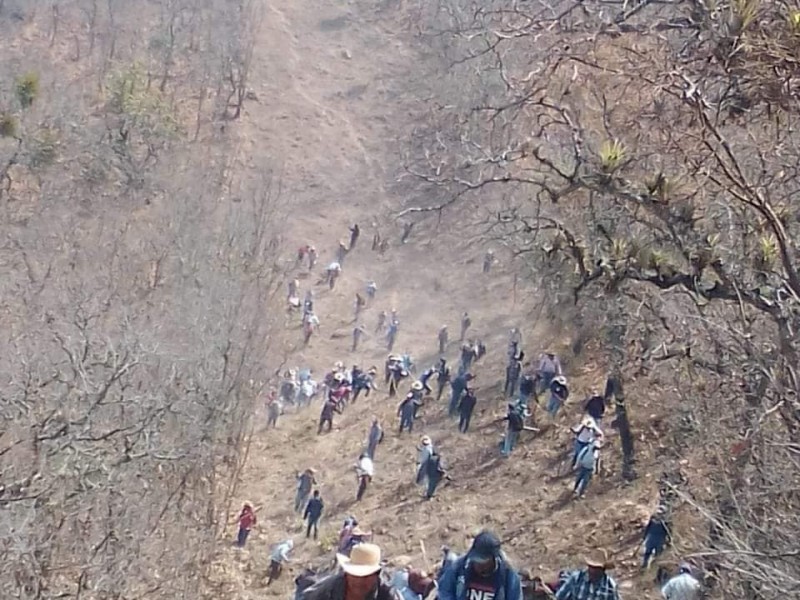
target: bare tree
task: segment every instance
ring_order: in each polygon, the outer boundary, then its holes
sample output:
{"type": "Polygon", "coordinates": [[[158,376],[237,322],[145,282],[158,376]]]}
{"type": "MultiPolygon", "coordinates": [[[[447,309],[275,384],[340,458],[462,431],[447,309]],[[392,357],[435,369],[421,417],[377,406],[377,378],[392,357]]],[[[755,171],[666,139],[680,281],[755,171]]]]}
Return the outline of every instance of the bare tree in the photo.
{"type": "MultiPolygon", "coordinates": [[[[417,154],[407,169],[424,185],[438,190],[438,202],[404,207],[400,214],[462,214],[468,204],[493,234],[507,241],[525,272],[534,272],[557,303],[553,311],[580,316],[606,335],[609,367],[620,391],[639,377],[686,370],[695,397],[702,400],[689,410],[700,423],[706,442],[680,451],[706,455],[714,490],[696,503],[711,521],[722,521],[716,499],[727,495],[735,506],[713,545],[721,591],[727,597],[773,597],[796,589],[799,563],[785,540],[764,535],[777,508],[795,536],[798,496],[780,494],[777,480],[790,481],[800,416],[796,365],[800,304],[797,253],[798,224],[790,200],[797,193],[794,173],[800,155],[792,132],[798,115],[793,68],[797,13],[775,2],[697,3],[560,2],[550,5],[500,0],[478,3],[444,0],[423,7],[421,30],[449,61],[449,77],[439,78],[441,101],[416,136],[417,154]],[[787,448],[791,456],[765,449],[787,448]],[[744,492],[754,485],[765,494],[744,492]]],[[[632,439],[623,426],[623,474],[631,477],[632,439]]],[[[617,399],[618,417],[637,408],[629,393],[617,399]]]]}

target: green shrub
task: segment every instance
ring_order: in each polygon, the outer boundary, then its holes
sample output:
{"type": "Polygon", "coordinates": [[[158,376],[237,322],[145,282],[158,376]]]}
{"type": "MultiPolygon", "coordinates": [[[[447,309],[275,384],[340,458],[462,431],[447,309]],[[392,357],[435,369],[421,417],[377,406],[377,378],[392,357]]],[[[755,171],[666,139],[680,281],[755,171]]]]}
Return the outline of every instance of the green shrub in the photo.
{"type": "Polygon", "coordinates": [[[19,131],[19,122],[17,118],[9,113],[2,112],[4,113],[0,113],[0,138],[5,137],[10,137],[14,138],[18,137],[19,131]]]}
{"type": "Polygon", "coordinates": [[[51,128],[41,128],[32,139],[29,148],[29,166],[33,168],[41,168],[49,166],[57,159],[60,142],[60,137],[57,131],[51,128]]]}
{"type": "Polygon", "coordinates": [[[15,83],[16,94],[21,106],[26,109],[31,106],[37,97],[39,92],[39,75],[33,72],[28,72],[16,78],[15,83]]]}
{"type": "Polygon", "coordinates": [[[148,133],[167,136],[177,132],[178,126],[174,113],[168,102],[158,90],[148,85],[146,72],[139,63],[135,63],[129,67],[116,71],[110,75],[106,83],[106,90],[109,110],[117,114],[126,116],[132,121],[133,125],[148,133]]]}
{"type": "Polygon", "coordinates": [[[600,155],[601,166],[604,172],[609,173],[614,171],[621,166],[626,156],[626,150],[623,144],[617,140],[607,141],[601,146],[600,155]]]}

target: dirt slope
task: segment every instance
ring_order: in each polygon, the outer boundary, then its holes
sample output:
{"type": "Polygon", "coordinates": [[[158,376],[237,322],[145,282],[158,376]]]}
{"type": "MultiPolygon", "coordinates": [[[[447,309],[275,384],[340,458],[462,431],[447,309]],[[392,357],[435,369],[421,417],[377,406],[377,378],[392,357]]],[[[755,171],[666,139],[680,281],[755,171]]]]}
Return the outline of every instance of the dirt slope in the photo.
{"type": "MultiPolygon", "coordinates": [[[[245,599],[290,594],[291,574],[269,588],[263,587],[270,546],[293,534],[297,546],[297,565],[323,557],[344,516],[354,513],[373,532],[388,557],[405,554],[424,566],[420,542],[428,549],[430,566],[443,542],[461,550],[478,527],[491,526],[502,533],[511,556],[522,566],[549,572],[576,564],[584,550],[600,544],[618,552],[622,581],[632,572],[633,532],[652,502],[652,489],[646,479],[634,488],[621,490],[614,475],[594,481],[587,499],[577,504],[567,501],[572,478],[555,477],[570,438],[565,427],[577,419],[578,409],[570,406],[560,425],[535,440],[527,438],[510,460],[501,460],[496,449],[502,426],[491,422],[503,414],[503,401],[498,396],[508,328],[521,325],[526,349],[533,355],[549,345],[566,346],[544,335],[542,324],[524,318],[535,313],[540,300],[533,291],[520,288],[514,303],[511,276],[501,266],[488,277],[479,272],[483,248],[438,241],[426,230],[415,232],[408,244],[399,245],[400,227],[387,225],[384,208],[399,201],[387,191],[399,168],[404,132],[412,125],[424,88],[425,66],[401,27],[396,9],[361,0],[311,1],[270,4],[256,54],[252,86],[259,100],[250,103],[240,125],[242,156],[256,168],[266,156],[282,165],[284,189],[294,213],[287,236],[294,247],[310,241],[320,250],[320,268],[332,259],[337,240],[346,238],[348,224],[358,221],[364,230],[357,249],[345,260],[344,275],[332,293],[315,284],[321,270],[300,281],[303,291],[313,284],[323,331],[306,349],[300,348],[299,315],[289,317],[279,343],[291,366],[310,366],[318,377],[336,361],[380,366],[386,355],[382,338],[371,337],[356,354],[349,351],[354,293],[373,277],[379,289],[375,304],[367,309],[363,322],[372,333],[379,311],[397,308],[402,325],[396,350],[409,350],[423,369],[435,358],[436,332],[441,323],[449,324],[454,339],[461,311],[470,310],[475,332],[489,345],[489,357],[478,366],[479,404],[471,433],[462,437],[439,406],[428,407],[414,436],[397,437],[396,403],[381,393],[346,410],[331,434],[316,436],[319,402],[303,413],[283,416],[276,431],[259,431],[253,440],[250,463],[241,486],[241,496],[260,506],[260,526],[242,553],[224,545],[214,576],[219,585],[213,597],[245,599]],[[300,519],[292,513],[295,471],[315,466],[327,507],[319,545],[304,539],[300,519]],[[434,501],[424,503],[412,481],[416,444],[422,432],[432,436],[452,469],[453,483],[442,487],[434,501]],[[377,454],[375,483],[361,504],[354,506],[355,482],[351,471],[373,414],[381,415],[388,435],[377,454]],[[370,251],[370,242],[377,224],[392,243],[385,257],[370,251]]],[[[596,367],[571,366],[576,397],[598,382],[596,367]]],[[[453,342],[447,358],[454,362],[458,346],[453,342]]]]}

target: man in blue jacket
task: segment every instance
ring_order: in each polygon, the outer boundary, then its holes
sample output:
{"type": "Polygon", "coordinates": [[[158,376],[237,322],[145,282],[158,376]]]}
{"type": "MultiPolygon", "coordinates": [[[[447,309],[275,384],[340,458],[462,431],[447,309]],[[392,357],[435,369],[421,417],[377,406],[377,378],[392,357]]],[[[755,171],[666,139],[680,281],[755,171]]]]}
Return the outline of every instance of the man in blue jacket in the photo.
{"type": "Polygon", "coordinates": [[[522,596],[521,580],[518,574],[507,561],[502,553],[500,540],[491,532],[483,530],[475,539],[467,554],[445,567],[439,582],[438,596],[440,600],[521,600],[522,596]]]}

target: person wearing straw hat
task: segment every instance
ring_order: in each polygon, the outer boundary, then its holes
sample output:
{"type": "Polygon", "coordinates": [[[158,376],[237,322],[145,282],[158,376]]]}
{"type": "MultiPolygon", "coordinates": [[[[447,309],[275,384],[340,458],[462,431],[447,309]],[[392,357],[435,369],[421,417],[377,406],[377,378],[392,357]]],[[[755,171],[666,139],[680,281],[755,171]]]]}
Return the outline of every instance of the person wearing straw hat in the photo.
{"type": "Polygon", "coordinates": [[[304,591],[302,595],[302,600],[395,600],[396,596],[390,586],[381,580],[380,574],[382,569],[381,550],[377,545],[369,543],[362,543],[352,549],[350,556],[337,554],[338,571],[326,577],[304,591]]]}
{"type": "Polygon", "coordinates": [[[616,581],[606,572],[614,567],[606,550],[597,550],[585,558],[586,568],[573,571],[567,578],[556,594],[556,600],[620,600],[616,581]]]}
{"type": "Polygon", "coordinates": [[[601,439],[596,438],[586,444],[576,457],[575,465],[577,468],[577,473],[573,491],[575,498],[582,498],[593,476],[598,469],[599,461],[599,450],[602,446],[601,439]]]}
{"type": "Polygon", "coordinates": [[[575,468],[579,454],[589,443],[598,438],[602,438],[603,434],[592,417],[586,414],[580,424],[572,428],[572,431],[575,435],[574,447],[571,468],[575,468]]]}
{"type": "Polygon", "coordinates": [[[415,482],[417,485],[421,485],[425,482],[427,475],[427,462],[434,453],[435,451],[431,438],[427,435],[423,435],[420,441],[421,445],[417,448],[418,452],[418,456],[415,474],[415,482]]]}
{"type": "MultiPolygon", "coordinates": [[[[404,430],[408,430],[409,433],[413,431],[414,420],[416,416],[418,408],[421,404],[421,401],[416,399],[414,392],[414,386],[412,386],[412,391],[404,399],[398,407],[397,415],[400,419],[399,434],[402,434],[404,430]]],[[[415,385],[419,383],[415,381],[415,385]]],[[[419,387],[421,388],[421,383],[419,387]]]]}

